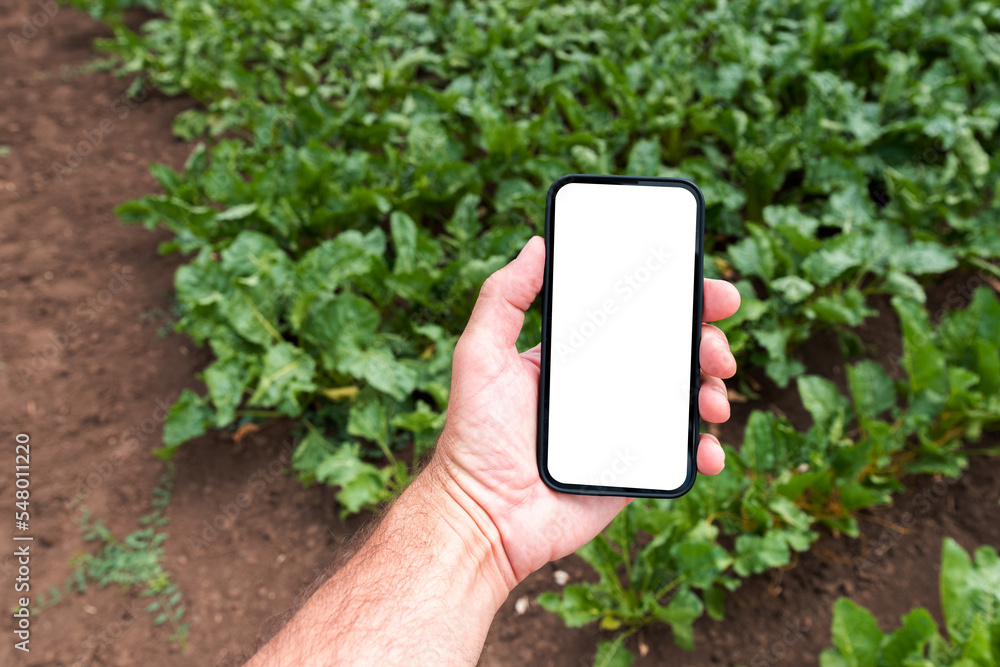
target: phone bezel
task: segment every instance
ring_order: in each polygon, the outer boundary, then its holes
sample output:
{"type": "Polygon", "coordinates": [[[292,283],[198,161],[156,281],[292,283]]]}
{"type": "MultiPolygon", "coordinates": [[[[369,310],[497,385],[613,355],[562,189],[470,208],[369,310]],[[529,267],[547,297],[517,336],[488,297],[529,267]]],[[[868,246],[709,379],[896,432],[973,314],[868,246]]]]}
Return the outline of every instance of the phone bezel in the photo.
{"type": "Polygon", "coordinates": [[[700,386],[700,369],[699,352],[703,311],[704,202],[700,189],[693,182],[676,178],[573,174],[561,177],[551,185],[546,196],[545,225],[545,243],[546,251],[542,297],[542,319],[537,432],[537,460],[540,477],[549,488],[562,493],[581,495],[662,498],[675,498],[683,495],[691,489],[697,476],[696,454],[700,437],[699,428],[698,393],[700,386]],[[555,198],[558,190],[571,183],[606,184],[625,186],[679,187],[688,190],[696,198],[697,212],[696,251],[692,313],[692,340],[687,471],[684,483],[675,489],[653,489],[561,483],[548,472],[548,412],[551,333],[552,274],[554,262],[554,234],[555,198]]]}

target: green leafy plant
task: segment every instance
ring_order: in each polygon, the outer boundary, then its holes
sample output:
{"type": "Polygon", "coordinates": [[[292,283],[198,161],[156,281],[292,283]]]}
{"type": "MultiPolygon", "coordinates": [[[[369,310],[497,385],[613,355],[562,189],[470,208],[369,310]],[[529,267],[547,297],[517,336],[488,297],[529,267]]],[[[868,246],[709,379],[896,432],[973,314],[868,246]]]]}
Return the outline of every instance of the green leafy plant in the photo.
{"type": "Polygon", "coordinates": [[[848,396],[844,396],[832,381],[810,374],[797,378],[798,395],[813,421],[809,431],[799,431],[785,418],[757,410],[749,416],[739,452],[727,447],[726,469],[717,477],[701,478],[689,493],[676,501],[635,499],[605,531],[577,553],[599,574],[598,582],[569,585],[560,594],[544,593],[538,600],[543,607],[560,615],[570,627],[599,621],[601,629],[619,631],[618,636],[600,643],[595,664],[629,653],[623,640],[647,624],[669,623],[679,646],[693,648],[692,623],[704,613],[721,620],[726,591],[734,591],[745,577],[791,564],[795,553],[809,549],[821,526],[857,537],[856,511],[890,502],[892,493],[901,491],[903,473],[959,475],[967,465],[968,444],[979,439],[983,429],[1000,425],[1000,405],[993,390],[1000,354],[994,342],[1000,321],[1000,300],[986,288],[977,291],[966,309],[949,313],[936,328],[929,324],[926,312],[916,303],[898,299],[894,304],[903,328],[903,353],[898,360],[903,378],[895,381],[877,361],[863,360],[847,367],[848,396]]]}
{"type": "MultiPolygon", "coordinates": [[[[626,635],[649,622],[669,622],[679,643],[691,646],[691,622],[703,613],[721,617],[724,597],[745,576],[789,563],[824,527],[855,535],[855,510],[889,501],[905,472],[958,475],[966,464],[964,445],[997,421],[996,299],[986,291],[934,328],[924,310],[924,282],[961,266],[997,276],[1000,249],[1000,9],[987,2],[783,0],[569,3],[502,2],[241,0],[218,5],[197,0],[159,0],[148,5],[161,13],[133,33],[120,19],[120,0],[74,0],[110,21],[115,35],[102,45],[120,59],[121,70],[170,94],[190,94],[202,104],[174,119],[175,134],[197,143],[182,170],[151,168],[163,191],[119,207],[123,220],[172,232],[162,249],[191,258],[174,276],[180,313],[177,328],[214,353],[202,376],[207,392],[184,391],[168,414],[162,456],[209,430],[280,417],[300,420],[302,437],[291,466],[304,481],[336,485],[344,513],[376,504],[407,483],[409,464],[434,443],[447,405],[451,352],[483,280],[541,228],[543,194],[551,181],[568,172],[686,176],[701,186],[707,203],[707,275],[736,281],[744,307],[722,326],[738,356],[782,387],[794,384],[814,423],[807,432],[766,411],[751,415],[740,452],[729,450],[728,471],[675,502],[637,501],[581,553],[601,579],[542,599],[572,625],[596,621],[620,634],[598,646],[598,664],[627,664],[626,635]],[[903,329],[903,353],[888,369],[868,359],[855,329],[875,313],[875,296],[890,297],[903,329]],[[794,350],[820,329],[832,329],[849,366],[846,395],[828,380],[809,374],[794,350]]],[[[531,311],[520,344],[537,343],[538,315],[531,311]]]]}
{"type": "MultiPolygon", "coordinates": [[[[139,596],[151,598],[145,610],[153,615],[154,626],[169,623],[173,631],[168,639],[185,648],[190,625],[182,622],[186,609],[181,591],[163,565],[164,550],[162,546],[168,535],[160,529],[170,521],[163,515],[169,503],[174,473],[172,466],[160,479],[158,484],[153,490],[152,511],[137,521],[142,527],[120,540],[98,520],[93,520],[90,510],[78,503],[79,523],[85,542],[95,542],[100,546],[95,553],[83,553],[74,557],[70,564],[76,567],[64,588],[66,593],[84,591],[92,584],[102,588],[111,585],[130,591],[139,589],[139,596]]],[[[38,595],[37,608],[41,609],[58,603],[63,597],[58,588],[52,587],[48,595],[38,595]]]]}
{"type": "MultiPolygon", "coordinates": [[[[217,361],[204,372],[207,394],[184,393],[168,416],[164,455],[204,431],[277,416],[308,417],[333,445],[310,445],[295,467],[306,480],[355,483],[338,462],[350,446],[372,465],[387,461],[384,450],[420,452],[433,441],[447,401],[448,355],[483,279],[541,225],[542,195],[551,180],[567,172],[624,172],[691,177],[703,188],[708,208],[709,274],[738,279],[745,307],[725,328],[736,351],[783,386],[805,370],[791,351],[820,327],[834,327],[847,349],[858,346],[849,329],[873,314],[868,297],[882,293],[923,300],[920,279],[955,267],[1000,255],[997,188],[998,10],[982,2],[954,12],[937,0],[842,6],[829,0],[754,0],[729,6],[702,2],[548,6],[529,2],[316,3],[246,0],[217,7],[195,0],[166,0],[156,6],[162,15],[134,33],[119,23],[104,46],[121,57],[122,71],[141,73],[166,94],[188,93],[204,104],[177,117],[174,130],[182,137],[202,139],[180,174],[160,165],[152,169],[165,192],[122,205],[122,218],[174,232],[164,249],[193,256],[176,276],[181,331],[213,349],[217,361]]],[[[364,507],[385,496],[374,492],[351,495],[364,507]]],[[[107,4],[78,0],[79,6],[105,8],[107,4]]],[[[382,478],[398,478],[391,461],[382,478]]],[[[538,332],[534,312],[525,331],[538,332]]],[[[373,471],[355,466],[366,481],[373,471]]]]}
{"type": "Polygon", "coordinates": [[[124,21],[124,12],[129,9],[138,8],[154,11],[160,9],[160,0],[85,0],[85,2],[76,0],[69,0],[92,15],[94,18],[121,25],[124,21]]]}
{"type": "Polygon", "coordinates": [[[820,657],[821,667],[862,667],[873,665],[888,667],[938,666],[985,667],[1000,663],[1000,558],[993,547],[983,546],[976,550],[973,558],[952,539],[946,537],[943,543],[940,582],[940,599],[945,621],[946,634],[942,636],[936,622],[925,608],[917,608],[902,617],[900,627],[887,634],[883,633],[871,612],[843,597],[835,603],[832,627],[833,648],[825,650],[820,657]]]}

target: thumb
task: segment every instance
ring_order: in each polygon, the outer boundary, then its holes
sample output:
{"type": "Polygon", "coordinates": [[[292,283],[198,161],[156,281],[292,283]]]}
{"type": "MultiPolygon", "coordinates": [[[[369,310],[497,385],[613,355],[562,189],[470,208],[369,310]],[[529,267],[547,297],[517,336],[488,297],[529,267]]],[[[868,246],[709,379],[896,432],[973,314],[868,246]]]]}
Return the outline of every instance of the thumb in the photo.
{"type": "Polygon", "coordinates": [[[543,238],[535,236],[530,239],[516,258],[507,265],[490,276],[484,283],[466,329],[466,335],[482,344],[491,344],[498,347],[511,347],[515,345],[524,320],[524,312],[530,306],[541,289],[544,275],[545,246],[543,238]]]}

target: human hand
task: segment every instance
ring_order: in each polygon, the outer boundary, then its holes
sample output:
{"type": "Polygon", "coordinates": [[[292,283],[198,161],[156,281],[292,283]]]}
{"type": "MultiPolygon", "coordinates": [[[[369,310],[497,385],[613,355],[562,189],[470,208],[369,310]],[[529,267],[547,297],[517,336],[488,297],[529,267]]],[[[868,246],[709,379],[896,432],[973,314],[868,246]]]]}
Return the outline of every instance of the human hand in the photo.
{"type": "MultiPolygon", "coordinates": [[[[499,571],[509,589],[549,561],[568,555],[599,533],[628,502],[629,498],[571,495],[554,492],[541,481],[536,464],[537,398],[540,364],[539,346],[519,354],[515,346],[526,311],[542,287],[545,249],[543,239],[534,236],[516,259],[485,281],[466,330],[458,341],[453,360],[452,387],[445,428],[431,463],[431,474],[467,512],[490,545],[499,571]]],[[[700,351],[702,379],[698,408],[703,419],[717,423],[727,420],[731,412],[723,379],[735,374],[736,363],[724,334],[715,327],[704,323],[700,351]]],[[[719,320],[735,314],[741,299],[735,287],[724,281],[706,280],[704,288],[704,320],[719,320]]],[[[702,433],[697,456],[698,470],[705,475],[716,475],[724,468],[724,453],[716,437],[702,433]]]]}

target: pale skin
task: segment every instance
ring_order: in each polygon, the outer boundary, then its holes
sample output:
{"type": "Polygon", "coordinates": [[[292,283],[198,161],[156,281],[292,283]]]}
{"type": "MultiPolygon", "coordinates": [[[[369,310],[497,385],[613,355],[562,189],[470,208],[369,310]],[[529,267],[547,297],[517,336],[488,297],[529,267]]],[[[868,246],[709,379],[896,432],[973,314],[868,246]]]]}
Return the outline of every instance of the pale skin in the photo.
{"type": "MultiPolygon", "coordinates": [[[[541,289],[545,248],[541,237],[531,239],[516,259],[487,279],[454,354],[452,388],[445,427],[430,463],[399,498],[361,549],[308,600],[293,618],[248,664],[254,667],[289,665],[476,665],[494,614],[515,586],[542,565],[571,553],[598,534],[631,499],[559,494],[548,489],[539,478],[535,454],[539,348],[518,353],[515,345],[525,313],[541,289]]],[[[700,351],[702,376],[698,410],[705,421],[724,422],[731,414],[723,379],[734,375],[737,365],[722,331],[704,323],[700,351]]],[[[734,315],[740,304],[737,289],[725,281],[705,280],[704,317],[707,323],[734,315]]],[[[716,437],[702,433],[696,459],[700,473],[714,476],[724,468],[724,453],[716,437]]]]}

